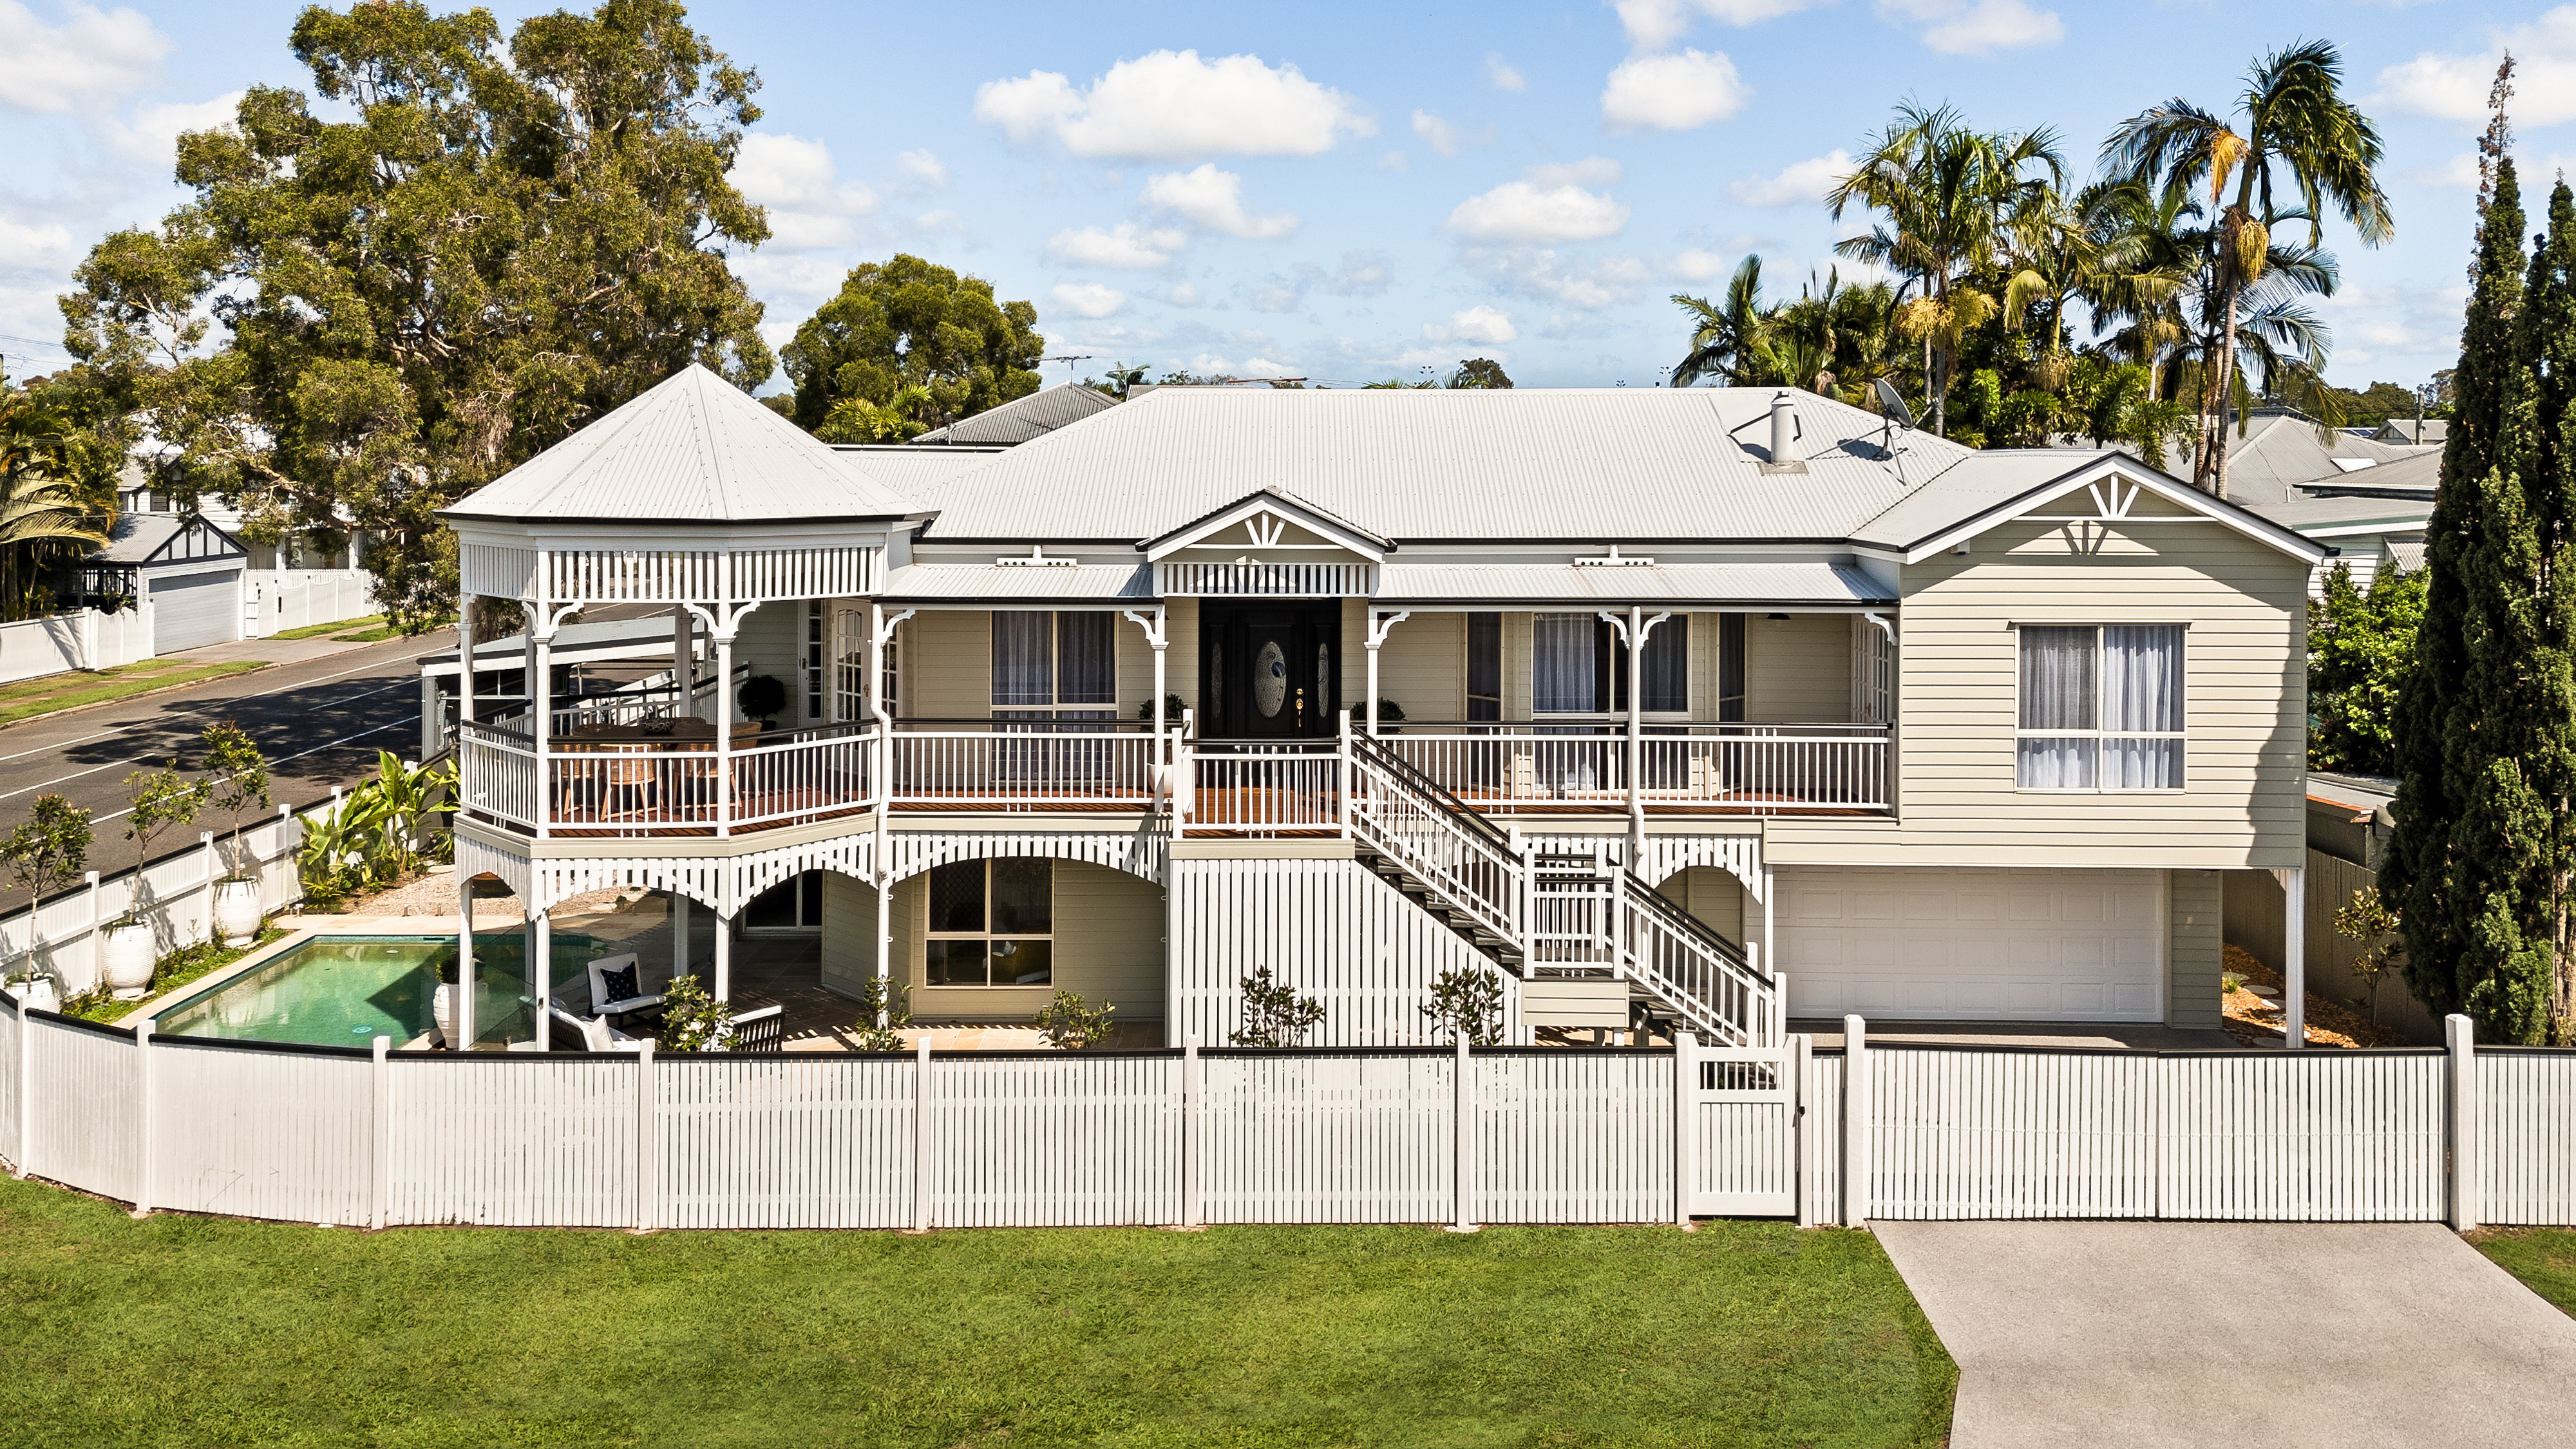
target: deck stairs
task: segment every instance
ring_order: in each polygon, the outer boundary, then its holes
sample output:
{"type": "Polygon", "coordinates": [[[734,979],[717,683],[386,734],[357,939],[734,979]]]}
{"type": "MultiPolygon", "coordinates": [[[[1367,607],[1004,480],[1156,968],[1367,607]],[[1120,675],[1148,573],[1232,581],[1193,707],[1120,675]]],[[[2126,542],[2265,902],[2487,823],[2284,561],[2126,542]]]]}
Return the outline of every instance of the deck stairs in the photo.
{"type": "Polygon", "coordinates": [[[1743,953],[1598,846],[1588,853],[1545,853],[1470,809],[1383,743],[1356,731],[1347,734],[1349,831],[1359,857],[1370,870],[1505,970],[1525,980],[1545,976],[1625,979],[1651,1012],[1715,1045],[1768,1046],[1779,1040],[1785,1024],[1777,984],[1743,953]]]}

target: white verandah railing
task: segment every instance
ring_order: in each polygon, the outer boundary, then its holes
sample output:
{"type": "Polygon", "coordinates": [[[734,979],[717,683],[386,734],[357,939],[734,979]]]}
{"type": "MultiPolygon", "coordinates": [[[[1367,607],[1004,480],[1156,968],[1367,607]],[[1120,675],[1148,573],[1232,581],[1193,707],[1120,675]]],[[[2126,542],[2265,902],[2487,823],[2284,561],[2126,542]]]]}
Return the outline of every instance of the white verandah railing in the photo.
{"type": "Polygon", "coordinates": [[[1634,771],[1624,726],[1511,723],[1409,723],[1382,727],[1382,742],[1466,804],[1486,812],[1560,808],[1566,804],[1625,805],[1633,773],[1640,803],[1647,809],[1694,809],[1759,814],[1888,809],[1891,728],[1881,724],[1647,724],[1636,742],[1634,771]]]}

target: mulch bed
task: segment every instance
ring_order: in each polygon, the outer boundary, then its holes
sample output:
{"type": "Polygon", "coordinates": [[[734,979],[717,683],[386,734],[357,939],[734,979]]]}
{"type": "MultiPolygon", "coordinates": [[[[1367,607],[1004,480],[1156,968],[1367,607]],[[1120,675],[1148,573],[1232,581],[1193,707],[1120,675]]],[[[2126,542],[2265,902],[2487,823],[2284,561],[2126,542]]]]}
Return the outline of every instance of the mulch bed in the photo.
{"type": "MultiPolygon", "coordinates": [[[[2305,995],[2305,1038],[2309,1045],[2347,1048],[2408,1046],[2406,1039],[2373,1025],[2368,1018],[2311,991],[2305,995]]],[[[2280,1045],[2285,1035],[2282,1009],[2251,990],[2240,987],[2223,995],[2224,1028],[2232,1038],[2249,1045],[2280,1045]]],[[[2281,977],[2257,959],[2234,945],[2224,947],[2225,970],[2243,978],[2249,984],[2261,984],[2277,994],[2285,987],[2281,977]]]]}

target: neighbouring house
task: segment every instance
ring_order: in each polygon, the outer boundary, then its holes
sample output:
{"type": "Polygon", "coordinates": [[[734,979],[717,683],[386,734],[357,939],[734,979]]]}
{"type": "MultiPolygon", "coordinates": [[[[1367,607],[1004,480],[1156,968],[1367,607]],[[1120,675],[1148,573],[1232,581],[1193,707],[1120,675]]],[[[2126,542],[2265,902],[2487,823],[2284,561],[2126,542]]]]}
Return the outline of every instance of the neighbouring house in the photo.
{"type": "MultiPolygon", "coordinates": [[[[521,604],[527,706],[460,722],[459,874],[507,880],[542,930],[557,903],[607,886],[667,891],[720,916],[816,919],[820,985],[853,996],[882,974],[925,1020],[1022,1021],[1061,989],[1214,1044],[1243,1021],[1242,979],[1263,967],[1326,1011],[1310,1041],[1372,1046],[1440,1041],[1421,1010],[1444,974],[1495,980],[1508,1034],[1657,1023],[1719,1042],[1776,1042],[1790,1017],[2218,1024],[2222,871],[2276,870],[2295,896],[2306,861],[2304,610],[2321,543],[2106,449],[1976,452],[1809,394],[1761,390],[1156,390],[1003,450],[833,449],[694,366],[451,508],[464,593],[521,604]],[[605,606],[664,615],[674,643],[665,711],[567,694],[553,651],[605,606]],[[792,682],[770,729],[740,714],[738,676],[792,682]]],[[[726,993],[729,931],[716,931],[713,984],[726,993]]]]}
{"type": "MultiPolygon", "coordinates": [[[[1119,399],[1094,387],[1067,383],[1049,387],[937,429],[925,432],[910,441],[910,446],[933,447],[955,446],[1006,447],[1022,444],[1116,406],[1119,399]]],[[[1136,392],[1152,391],[1151,385],[1139,385],[1136,392]]]]}
{"type": "MultiPolygon", "coordinates": [[[[266,638],[287,630],[365,617],[375,612],[372,581],[362,568],[363,532],[308,530],[274,543],[249,538],[241,513],[210,497],[191,507],[169,491],[151,486],[139,461],[129,457],[118,488],[119,513],[174,517],[196,515],[231,538],[242,554],[232,597],[237,618],[228,639],[266,638]]],[[[154,445],[145,443],[137,453],[148,453],[154,445]]]]}
{"type": "Polygon", "coordinates": [[[2309,593],[2321,598],[2325,571],[2340,563],[2348,567],[2355,584],[2365,590],[2390,544],[2420,544],[2430,517],[2442,453],[2438,446],[2409,446],[2387,440],[2385,429],[2377,440],[2340,432],[2321,439],[2314,422],[2295,414],[2254,415],[2244,436],[2231,444],[2227,498],[2336,552],[2319,563],[2309,593]]]}
{"type": "Polygon", "coordinates": [[[123,512],[111,528],[108,543],[87,559],[66,568],[74,582],[69,591],[82,602],[115,603],[139,610],[149,632],[148,654],[156,656],[240,639],[243,620],[238,604],[250,552],[236,536],[195,511],[168,513],[123,512]]]}
{"type": "Polygon", "coordinates": [[[2377,440],[2386,443],[2440,448],[2447,440],[2447,420],[2439,418],[2404,418],[2387,420],[2375,433],[2377,440]]]}

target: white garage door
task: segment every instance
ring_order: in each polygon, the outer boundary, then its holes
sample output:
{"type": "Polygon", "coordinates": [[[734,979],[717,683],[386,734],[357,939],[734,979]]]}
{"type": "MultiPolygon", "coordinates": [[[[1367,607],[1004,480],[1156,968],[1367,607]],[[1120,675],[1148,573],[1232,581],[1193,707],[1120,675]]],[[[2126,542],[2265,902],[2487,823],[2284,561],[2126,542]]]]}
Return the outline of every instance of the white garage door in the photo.
{"type": "Polygon", "coordinates": [[[1776,871],[1780,967],[1790,973],[1791,1011],[1801,1017],[1861,1016],[1899,1019],[2156,1021],[2163,1017],[2166,905],[2164,872],[2060,869],[1862,868],[1794,867],[1776,871]]]}
{"type": "Polygon", "coordinates": [[[238,636],[240,619],[239,569],[157,578],[151,582],[154,654],[164,656],[186,649],[233,641],[238,636]]]}

